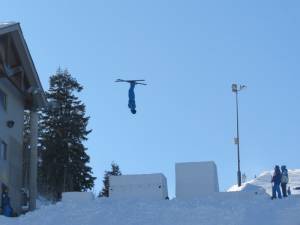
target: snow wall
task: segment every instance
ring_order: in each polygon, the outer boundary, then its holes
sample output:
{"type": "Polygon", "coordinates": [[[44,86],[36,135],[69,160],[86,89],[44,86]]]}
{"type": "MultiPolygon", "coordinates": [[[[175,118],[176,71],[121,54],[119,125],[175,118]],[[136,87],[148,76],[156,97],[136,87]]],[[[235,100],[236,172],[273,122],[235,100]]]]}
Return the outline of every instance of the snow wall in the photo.
{"type": "Polygon", "coordinates": [[[73,203],[82,204],[88,202],[89,202],[95,199],[93,193],[91,192],[65,192],[63,193],[62,194],[62,202],[67,203],[73,203]]]}
{"type": "Polygon", "coordinates": [[[217,170],[216,164],[212,160],[207,162],[196,162],[180,163],[176,163],[175,167],[176,177],[176,198],[183,199],[187,199],[196,198],[214,193],[219,192],[219,188],[217,170]]]}
{"type": "Polygon", "coordinates": [[[132,199],[155,200],[160,200],[168,198],[167,180],[165,176],[160,173],[156,174],[149,174],[133,175],[111,176],[109,178],[110,187],[109,192],[109,197],[115,199],[132,199]]]}

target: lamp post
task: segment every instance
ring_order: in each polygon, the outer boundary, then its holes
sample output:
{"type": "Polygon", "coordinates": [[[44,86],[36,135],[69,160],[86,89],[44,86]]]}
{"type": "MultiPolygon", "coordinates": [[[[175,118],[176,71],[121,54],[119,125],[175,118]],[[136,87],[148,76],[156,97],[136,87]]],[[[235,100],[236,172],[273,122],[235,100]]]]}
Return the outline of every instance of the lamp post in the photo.
{"type": "Polygon", "coordinates": [[[237,181],[239,188],[241,185],[241,179],[240,162],[240,149],[239,128],[239,116],[238,99],[238,92],[247,87],[244,85],[242,85],[232,84],[232,92],[234,92],[236,96],[236,115],[237,135],[235,139],[234,138],[235,143],[237,146],[237,154],[238,166],[237,177],[237,181]]]}

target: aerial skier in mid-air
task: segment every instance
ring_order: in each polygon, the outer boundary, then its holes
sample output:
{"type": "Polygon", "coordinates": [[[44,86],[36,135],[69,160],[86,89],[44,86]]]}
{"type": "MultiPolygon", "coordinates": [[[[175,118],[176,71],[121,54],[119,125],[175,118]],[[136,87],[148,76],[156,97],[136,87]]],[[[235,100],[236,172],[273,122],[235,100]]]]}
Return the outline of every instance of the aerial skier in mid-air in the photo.
{"type": "Polygon", "coordinates": [[[128,94],[129,99],[128,103],[128,107],[130,108],[132,114],[136,114],[137,110],[136,112],[135,96],[134,89],[137,84],[143,85],[147,85],[144,83],[140,83],[146,80],[127,80],[117,79],[116,82],[126,82],[130,84],[130,86],[128,94]]]}

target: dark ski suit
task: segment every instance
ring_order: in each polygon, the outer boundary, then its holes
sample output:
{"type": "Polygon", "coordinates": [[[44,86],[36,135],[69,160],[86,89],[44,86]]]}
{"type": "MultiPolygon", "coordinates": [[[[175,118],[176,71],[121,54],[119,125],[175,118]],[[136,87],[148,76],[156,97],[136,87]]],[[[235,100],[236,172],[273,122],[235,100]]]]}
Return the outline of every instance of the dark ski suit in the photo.
{"type": "Polygon", "coordinates": [[[130,82],[130,88],[128,94],[129,98],[128,107],[132,110],[130,111],[135,111],[136,107],[135,100],[135,96],[134,89],[136,84],[134,83],[136,82],[130,82]]]}
{"type": "Polygon", "coordinates": [[[272,199],[276,198],[276,191],[278,195],[278,198],[282,198],[280,187],[281,179],[281,174],[279,166],[275,166],[275,168],[273,176],[271,182],[273,183],[272,192],[272,199]]]}
{"type": "Polygon", "coordinates": [[[1,195],[2,205],[1,203],[2,212],[4,216],[11,217],[13,212],[12,208],[10,204],[10,199],[8,195],[7,191],[3,191],[1,195]]]}

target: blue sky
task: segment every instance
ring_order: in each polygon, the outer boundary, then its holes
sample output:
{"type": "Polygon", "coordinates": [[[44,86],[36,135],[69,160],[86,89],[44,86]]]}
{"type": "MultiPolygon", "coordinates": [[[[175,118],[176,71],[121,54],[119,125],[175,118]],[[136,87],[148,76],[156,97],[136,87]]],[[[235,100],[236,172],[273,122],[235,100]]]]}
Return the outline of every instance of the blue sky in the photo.
{"type": "Polygon", "coordinates": [[[249,86],[240,94],[240,131],[242,171],[250,178],[264,170],[271,170],[275,164],[286,164],[288,168],[299,168],[300,98],[299,84],[300,26],[299,1],[192,1],[168,1],[164,0],[142,1],[125,0],[107,1],[74,1],[59,0],[45,1],[19,1],[12,0],[2,2],[0,21],[19,21],[45,90],[47,89],[49,76],[60,66],[69,70],[85,88],[80,96],[87,106],[87,114],[91,116],[89,127],[94,130],[89,136],[87,145],[94,173],[97,177],[96,190],[101,188],[104,170],[109,169],[111,161],[118,163],[124,174],[163,172],[168,178],[170,196],[174,196],[175,186],[175,162],[214,160],[218,168],[220,188],[224,190],[236,182],[236,147],[233,141],[235,134],[235,107],[234,96],[231,91],[231,83],[236,82],[249,86]],[[145,78],[149,86],[138,86],[136,90],[137,114],[132,116],[127,107],[127,97],[128,85],[112,82],[118,78],[145,78]]]}

